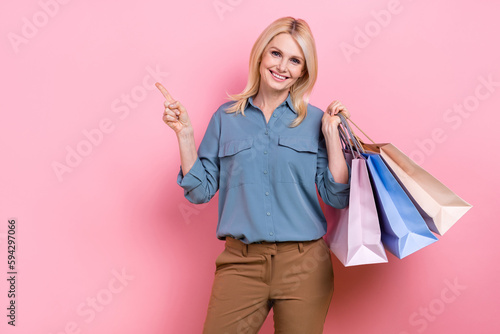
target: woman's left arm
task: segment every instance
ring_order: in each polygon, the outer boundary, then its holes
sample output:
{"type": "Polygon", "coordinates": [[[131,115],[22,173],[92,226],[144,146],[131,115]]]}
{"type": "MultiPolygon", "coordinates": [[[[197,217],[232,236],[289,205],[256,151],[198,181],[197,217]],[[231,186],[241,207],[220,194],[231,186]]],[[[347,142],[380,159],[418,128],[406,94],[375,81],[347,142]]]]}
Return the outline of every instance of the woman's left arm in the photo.
{"type": "Polygon", "coordinates": [[[333,101],[328,107],[322,118],[322,131],[324,135],[326,144],[328,159],[328,167],[335,181],[334,182],[347,184],[349,180],[349,173],[342,149],[339,136],[338,126],[341,122],[340,117],[335,115],[341,112],[347,119],[350,115],[345,106],[338,101],[333,101]]]}

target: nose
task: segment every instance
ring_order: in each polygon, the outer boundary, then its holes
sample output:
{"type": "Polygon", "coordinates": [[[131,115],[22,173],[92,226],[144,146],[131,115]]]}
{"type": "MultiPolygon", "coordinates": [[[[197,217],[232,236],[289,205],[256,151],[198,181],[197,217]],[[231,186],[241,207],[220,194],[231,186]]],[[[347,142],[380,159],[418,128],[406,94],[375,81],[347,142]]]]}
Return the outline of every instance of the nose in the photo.
{"type": "Polygon", "coordinates": [[[286,61],[283,57],[282,60],[278,63],[277,68],[278,71],[281,72],[285,72],[286,68],[286,61]]]}

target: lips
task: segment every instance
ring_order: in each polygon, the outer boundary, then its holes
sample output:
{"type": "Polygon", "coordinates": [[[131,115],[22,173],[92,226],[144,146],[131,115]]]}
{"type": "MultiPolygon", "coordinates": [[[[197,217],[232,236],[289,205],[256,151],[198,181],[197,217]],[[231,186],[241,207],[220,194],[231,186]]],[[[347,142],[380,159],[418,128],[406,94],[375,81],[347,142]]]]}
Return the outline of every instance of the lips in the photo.
{"type": "Polygon", "coordinates": [[[280,75],[270,70],[271,73],[274,78],[278,81],[284,81],[289,78],[288,77],[280,75]]]}

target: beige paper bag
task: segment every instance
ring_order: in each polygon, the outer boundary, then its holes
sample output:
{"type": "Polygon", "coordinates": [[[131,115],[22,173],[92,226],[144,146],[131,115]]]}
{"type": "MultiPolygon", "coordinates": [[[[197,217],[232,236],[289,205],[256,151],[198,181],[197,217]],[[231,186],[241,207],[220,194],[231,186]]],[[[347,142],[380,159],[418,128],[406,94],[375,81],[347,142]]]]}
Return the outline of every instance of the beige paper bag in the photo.
{"type": "Polygon", "coordinates": [[[409,194],[418,205],[431,219],[425,219],[430,229],[441,236],[452,227],[472,206],[457,195],[429,173],[417,164],[392,144],[380,144],[380,151],[381,156],[399,180],[400,184],[404,186],[409,194]]]}

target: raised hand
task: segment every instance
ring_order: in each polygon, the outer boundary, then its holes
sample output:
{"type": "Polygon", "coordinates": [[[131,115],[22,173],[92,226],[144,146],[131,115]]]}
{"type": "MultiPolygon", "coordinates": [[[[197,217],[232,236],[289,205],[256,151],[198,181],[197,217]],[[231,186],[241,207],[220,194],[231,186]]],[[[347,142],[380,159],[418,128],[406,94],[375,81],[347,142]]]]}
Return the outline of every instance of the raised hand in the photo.
{"type": "Polygon", "coordinates": [[[187,111],[183,105],[178,101],[174,100],[172,97],[162,84],[157,82],[155,85],[158,88],[165,98],[164,106],[163,121],[178,134],[184,131],[192,131],[192,127],[187,111]]]}
{"type": "Polygon", "coordinates": [[[346,118],[350,118],[350,113],[343,104],[339,101],[335,100],[329,105],[322,118],[322,130],[325,135],[328,133],[336,133],[338,125],[341,123],[340,117],[337,116],[338,113],[342,113],[346,118]]]}

